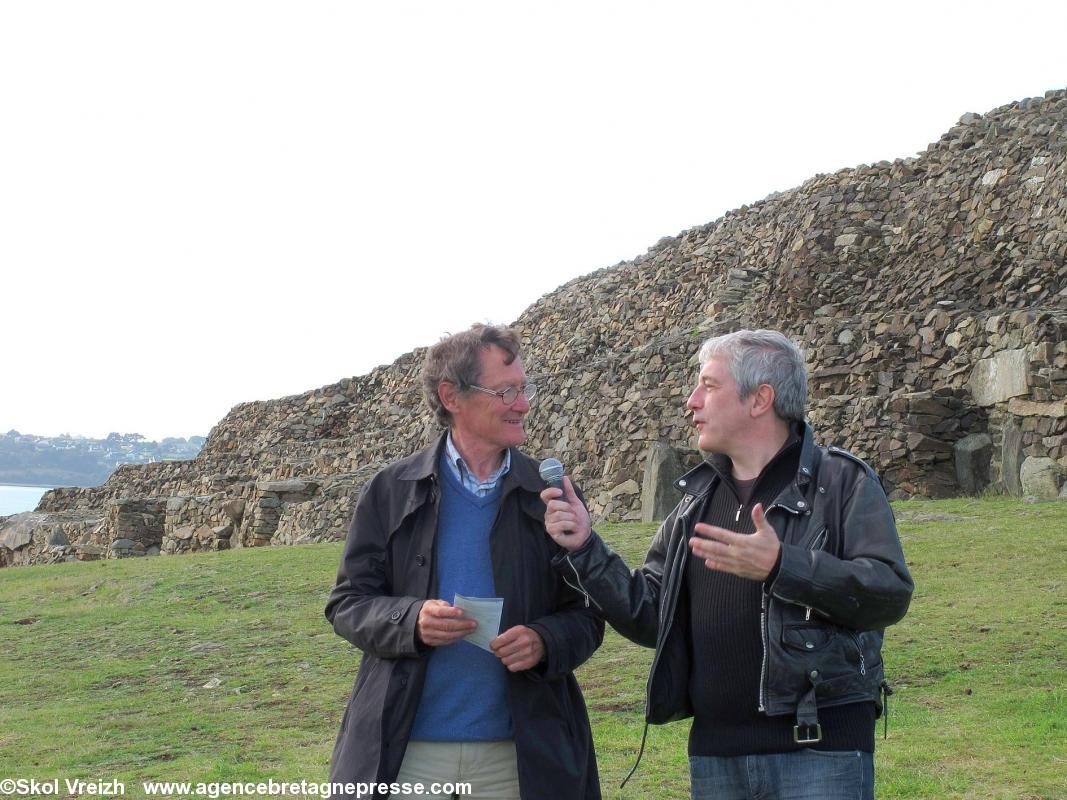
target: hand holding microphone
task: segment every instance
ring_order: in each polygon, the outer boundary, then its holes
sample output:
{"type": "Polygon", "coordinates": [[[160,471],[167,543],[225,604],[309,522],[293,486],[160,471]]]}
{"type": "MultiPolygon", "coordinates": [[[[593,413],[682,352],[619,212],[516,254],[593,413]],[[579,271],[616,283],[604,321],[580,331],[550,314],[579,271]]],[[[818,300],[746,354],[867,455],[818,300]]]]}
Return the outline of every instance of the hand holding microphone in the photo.
{"type": "Polygon", "coordinates": [[[568,550],[575,550],[581,547],[590,536],[591,526],[589,514],[583,503],[577,497],[569,478],[565,476],[562,463],[558,459],[550,458],[541,462],[539,470],[541,477],[549,486],[539,494],[546,506],[545,521],[546,531],[557,544],[568,550]]]}

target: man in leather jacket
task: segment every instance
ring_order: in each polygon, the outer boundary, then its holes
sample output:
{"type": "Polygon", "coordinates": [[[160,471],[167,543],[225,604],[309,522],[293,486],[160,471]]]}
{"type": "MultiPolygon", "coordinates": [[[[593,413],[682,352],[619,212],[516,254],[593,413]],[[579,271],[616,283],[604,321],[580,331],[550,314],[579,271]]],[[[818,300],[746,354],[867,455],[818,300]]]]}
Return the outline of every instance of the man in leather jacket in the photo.
{"type": "Polygon", "coordinates": [[[655,725],[693,716],[688,745],[693,798],[873,798],[874,727],[885,686],[881,654],[883,629],[905,615],[913,589],[886,496],[875,473],[857,457],[835,447],[817,447],[803,417],[807,387],[802,353],[786,336],[774,331],[740,331],[706,340],[700,351],[701,372],[687,403],[705,461],[676,482],[684,497],[656,534],[643,566],[632,572],[590,527],[589,513],[564,480],[564,490],[545,489],[546,530],[565,550],[556,560],[557,568],[624,637],[656,649],[647,686],[646,721],[655,725]]]}
{"type": "Polygon", "coordinates": [[[447,430],[429,447],[382,469],[363,489],[350,526],[336,582],[325,611],[336,632],[364,652],[331,760],[330,777],[334,796],[385,797],[454,796],[455,784],[470,784],[461,797],[506,800],[597,800],[601,797],[590,725],[582,695],[572,672],[600,646],[605,625],[551,566],[560,549],[545,536],[538,463],[517,449],[525,438],[524,420],[537,387],[526,381],[517,334],[510,329],[479,325],[435,344],[426,357],[422,378],[424,399],[447,430]],[[456,596],[503,599],[500,624],[486,650],[464,640],[477,626],[454,602],[456,596]]]}

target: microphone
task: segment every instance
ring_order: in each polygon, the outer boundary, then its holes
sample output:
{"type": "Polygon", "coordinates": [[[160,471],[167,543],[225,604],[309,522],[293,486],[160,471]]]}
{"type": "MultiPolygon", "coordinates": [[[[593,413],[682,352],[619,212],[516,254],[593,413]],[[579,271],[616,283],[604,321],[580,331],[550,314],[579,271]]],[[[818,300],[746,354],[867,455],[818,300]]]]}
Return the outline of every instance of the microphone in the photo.
{"type": "MultiPolygon", "coordinates": [[[[557,458],[547,458],[540,463],[539,468],[539,472],[541,477],[550,487],[559,489],[565,492],[563,483],[564,471],[564,466],[557,458]]],[[[568,530],[561,532],[565,535],[572,535],[574,531],[568,530]]]]}
{"type": "Polygon", "coordinates": [[[542,461],[539,466],[539,472],[542,479],[551,487],[563,490],[564,466],[557,458],[549,458],[542,461]]]}

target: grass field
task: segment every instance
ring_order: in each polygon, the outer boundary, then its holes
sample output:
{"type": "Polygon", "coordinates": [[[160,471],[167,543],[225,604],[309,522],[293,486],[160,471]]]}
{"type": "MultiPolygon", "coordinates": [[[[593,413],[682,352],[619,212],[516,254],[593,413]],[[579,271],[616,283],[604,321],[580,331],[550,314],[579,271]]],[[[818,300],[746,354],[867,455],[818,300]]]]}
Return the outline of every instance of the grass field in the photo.
{"type": "MultiPolygon", "coordinates": [[[[324,781],[332,745],[360,655],[334,634],[321,613],[341,554],[337,544],[0,570],[0,778],[123,780],[127,796],[139,797],[141,780],[208,781],[324,781]]],[[[901,534],[917,588],[909,616],[886,633],[886,671],[897,693],[891,698],[888,740],[876,741],[879,798],[1067,798],[1067,503],[1037,505],[994,498],[896,504],[901,534]]],[[[589,703],[606,798],[687,797],[686,722],[651,729],[642,766],[624,790],[617,787],[634,761],[641,740],[644,684],[651,653],[609,632],[604,645],[578,675],[589,703]]],[[[606,526],[601,534],[634,565],[640,561],[654,526],[606,526]]]]}

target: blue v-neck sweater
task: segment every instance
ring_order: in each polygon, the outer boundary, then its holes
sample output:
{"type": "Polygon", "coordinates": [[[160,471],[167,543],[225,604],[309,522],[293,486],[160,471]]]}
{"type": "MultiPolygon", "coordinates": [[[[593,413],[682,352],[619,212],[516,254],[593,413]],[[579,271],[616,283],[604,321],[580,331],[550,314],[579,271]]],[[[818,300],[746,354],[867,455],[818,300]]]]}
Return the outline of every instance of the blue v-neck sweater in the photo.
{"type": "MultiPolygon", "coordinates": [[[[411,739],[433,741],[494,741],[514,738],[507,692],[507,670],[496,656],[465,641],[435,648],[430,656],[424,685],[411,735],[411,739]]],[[[438,583],[437,597],[452,603],[456,593],[471,597],[496,597],[490,549],[490,533],[502,500],[501,481],[494,492],[484,497],[477,497],[463,486],[448,465],[442,461],[440,469],[442,492],[435,548],[438,583]]]]}

